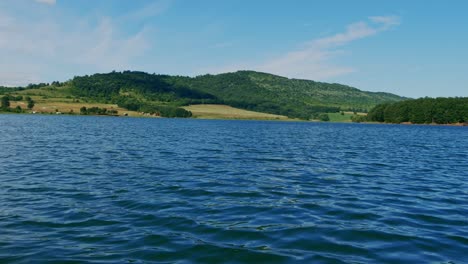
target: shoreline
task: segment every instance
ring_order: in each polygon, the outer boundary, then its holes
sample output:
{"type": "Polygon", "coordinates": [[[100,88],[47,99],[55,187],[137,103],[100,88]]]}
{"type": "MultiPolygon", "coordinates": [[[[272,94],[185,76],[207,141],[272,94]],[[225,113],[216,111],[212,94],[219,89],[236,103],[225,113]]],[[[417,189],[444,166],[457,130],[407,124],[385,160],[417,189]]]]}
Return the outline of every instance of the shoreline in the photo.
{"type": "Polygon", "coordinates": [[[443,126],[462,127],[468,127],[468,123],[451,123],[447,124],[429,123],[420,123],[422,124],[408,122],[396,123],[375,122],[374,122],[354,122],[352,123],[367,124],[371,124],[390,125],[399,125],[414,126],[418,125],[425,126],[443,126]]]}
{"type": "Polygon", "coordinates": [[[239,121],[263,121],[286,122],[299,122],[322,123],[328,123],[351,124],[380,125],[394,125],[417,126],[419,125],[424,126],[439,126],[462,127],[468,127],[468,123],[456,123],[446,124],[428,123],[420,124],[408,122],[398,123],[372,122],[360,122],[338,121],[330,121],[310,120],[288,119],[257,118],[223,117],[190,117],[186,118],[176,117],[171,117],[151,116],[142,114],[138,116],[132,115],[124,116],[126,115],[85,115],[79,114],[59,113],[61,114],[52,113],[38,112],[34,113],[30,112],[18,113],[14,112],[0,111],[0,115],[28,115],[51,116],[75,116],[110,117],[133,118],[138,118],[173,119],[214,120],[239,121]]]}
{"type": "MultiPolygon", "coordinates": [[[[288,119],[272,119],[264,118],[266,119],[258,118],[234,118],[222,117],[218,118],[192,117],[182,118],[184,117],[163,117],[159,116],[139,115],[140,116],[130,115],[127,116],[123,115],[89,115],[75,114],[63,113],[59,114],[51,113],[43,113],[39,112],[35,113],[26,113],[4,112],[0,111],[0,115],[23,115],[46,116],[80,116],[87,117],[85,116],[94,117],[109,117],[132,118],[137,118],[160,119],[180,119],[197,120],[195,119],[202,120],[222,120],[255,121],[265,121],[288,122],[323,122],[316,120],[310,120],[288,119]]],[[[343,121],[338,123],[344,123],[343,121]]]]}

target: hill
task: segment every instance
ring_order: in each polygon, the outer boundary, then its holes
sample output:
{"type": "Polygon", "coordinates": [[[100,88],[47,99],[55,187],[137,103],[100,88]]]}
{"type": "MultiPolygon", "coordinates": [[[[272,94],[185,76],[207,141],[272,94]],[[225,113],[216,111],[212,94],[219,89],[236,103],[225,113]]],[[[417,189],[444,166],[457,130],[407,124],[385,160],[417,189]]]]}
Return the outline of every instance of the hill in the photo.
{"type": "Polygon", "coordinates": [[[245,109],[305,119],[309,119],[319,113],[327,112],[350,111],[366,112],[378,103],[400,101],[406,99],[394,94],[366,92],[345,85],[324,83],[306,80],[291,79],[270,74],[251,71],[238,71],[238,72],[213,75],[205,75],[194,78],[176,78],[171,80],[176,84],[184,86],[213,95],[218,99],[221,103],[245,109]]]}
{"type": "Polygon", "coordinates": [[[74,102],[78,101],[115,104],[119,107],[134,111],[157,113],[162,116],[173,117],[189,117],[192,113],[180,107],[197,104],[222,104],[243,109],[285,116],[292,118],[311,119],[316,118],[319,113],[346,111],[361,111],[365,112],[377,104],[404,100],[405,98],[396,95],[385,93],[366,92],[344,85],[286,78],[270,74],[251,71],[242,71],[213,75],[205,75],[193,77],[162,75],[131,71],[125,71],[76,77],[64,83],[56,82],[49,84],[30,85],[21,89],[16,89],[16,93],[70,99],[74,102]]]}

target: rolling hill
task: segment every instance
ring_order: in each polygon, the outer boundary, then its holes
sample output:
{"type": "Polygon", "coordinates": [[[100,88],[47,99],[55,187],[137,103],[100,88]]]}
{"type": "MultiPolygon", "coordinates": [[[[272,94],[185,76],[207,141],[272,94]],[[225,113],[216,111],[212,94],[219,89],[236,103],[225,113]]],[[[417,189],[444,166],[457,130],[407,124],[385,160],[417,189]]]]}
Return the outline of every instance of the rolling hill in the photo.
{"type": "MultiPolygon", "coordinates": [[[[172,116],[189,117],[191,113],[180,106],[203,104],[221,104],[248,110],[303,119],[312,119],[320,113],[346,111],[361,111],[366,112],[376,105],[383,103],[397,102],[407,99],[393,94],[368,92],[344,85],[287,78],[270,74],[251,71],[241,71],[230,73],[192,77],[163,75],[132,71],[125,71],[77,77],[65,82],[55,82],[48,84],[31,85],[20,89],[14,89],[15,93],[26,94],[52,98],[63,98],[67,100],[113,104],[128,110],[160,114],[162,116],[172,116]]],[[[6,93],[4,89],[0,89],[0,93],[6,93]]]]}

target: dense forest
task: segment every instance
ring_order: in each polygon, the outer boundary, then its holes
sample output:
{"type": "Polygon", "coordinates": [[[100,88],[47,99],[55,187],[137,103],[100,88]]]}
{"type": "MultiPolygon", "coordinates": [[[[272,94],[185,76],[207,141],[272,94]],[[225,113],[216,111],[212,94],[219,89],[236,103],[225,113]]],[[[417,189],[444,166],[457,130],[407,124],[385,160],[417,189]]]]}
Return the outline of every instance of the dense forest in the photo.
{"type": "Polygon", "coordinates": [[[75,77],[69,83],[70,90],[73,95],[79,97],[93,100],[97,102],[108,103],[115,103],[119,106],[129,110],[153,113],[165,117],[190,117],[191,113],[178,106],[203,102],[203,100],[209,102],[215,98],[211,95],[185,87],[173,85],[166,80],[170,76],[160,75],[153,75],[141,72],[134,72],[126,71],[122,73],[114,72],[106,74],[95,74],[91,76],[75,77]]]}
{"type": "MultiPolygon", "coordinates": [[[[31,84],[26,87],[14,89],[36,90],[57,92],[80,101],[116,104],[120,107],[130,110],[154,114],[166,117],[190,117],[192,113],[180,107],[193,104],[222,104],[244,109],[287,116],[291,118],[310,119],[325,119],[322,113],[335,113],[342,111],[366,112],[376,105],[381,103],[401,101],[407,99],[393,94],[368,92],[362,91],[355,88],[339,84],[332,84],[305,80],[291,79],[270,74],[251,71],[242,71],[213,75],[206,75],[191,77],[163,75],[133,71],[115,72],[76,77],[66,82],[58,82],[35,84],[31,84]]],[[[0,88],[0,94],[5,93],[8,88],[0,88]]]]}
{"type": "Polygon", "coordinates": [[[0,86],[0,95],[3,94],[7,94],[13,92],[24,90],[26,88],[18,87],[8,87],[0,86]]]}
{"type": "Polygon", "coordinates": [[[355,121],[368,121],[392,123],[398,123],[409,122],[417,124],[427,124],[431,123],[442,124],[465,123],[468,122],[468,97],[457,97],[455,98],[423,98],[392,103],[379,104],[370,111],[365,119],[361,118],[355,121]]]}
{"type": "Polygon", "coordinates": [[[269,74],[250,71],[243,71],[214,75],[206,75],[195,77],[189,77],[149,74],[142,72],[125,71],[72,78],[70,85],[70,89],[75,96],[91,98],[100,102],[116,103],[120,106],[132,110],[147,112],[159,112],[163,116],[191,116],[179,106],[193,104],[224,104],[244,109],[274,114],[283,115],[294,118],[309,119],[317,117],[320,113],[337,112],[341,110],[366,111],[379,103],[400,101],[406,99],[395,95],[383,93],[364,92],[354,88],[338,84],[332,84],[303,80],[290,79],[269,74]]]}

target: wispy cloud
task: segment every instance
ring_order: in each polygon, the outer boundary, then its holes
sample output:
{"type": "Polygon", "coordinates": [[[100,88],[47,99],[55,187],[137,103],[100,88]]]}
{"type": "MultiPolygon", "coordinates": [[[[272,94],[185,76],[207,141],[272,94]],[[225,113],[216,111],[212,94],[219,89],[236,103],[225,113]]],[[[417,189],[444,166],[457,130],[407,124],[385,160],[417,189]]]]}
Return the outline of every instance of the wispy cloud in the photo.
{"type": "Polygon", "coordinates": [[[56,4],[56,0],[34,0],[34,1],[39,3],[51,5],[55,5],[56,4]]]}
{"type": "Polygon", "coordinates": [[[368,18],[375,23],[380,23],[383,25],[383,29],[387,29],[393,26],[398,26],[401,22],[401,18],[397,16],[373,16],[368,18]]]}
{"type": "Polygon", "coordinates": [[[342,53],[338,48],[357,40],[372,36],[389,29],[400,24],[400,18],[393,16],[370,17],[368,21],[362,21],[351,24],[347,26],[345,31],[334,35],[313,40],[305,44],[304,48],[293,51],[268,61],[256,67],[258,70],[285,75],[292,77],[322,80],[357,71],[353,67],[334,65],[330,63],[330,60],[342,53]]]}
{"type": "Polygon", "coordinates": [[[146,37],[149,30],[143,27],[139,32],[127,36],[118,30],[118,26],[109,18],[102,18],[97,24],[79,23],[72,29],[61,27],[58,21],[48,20],[37,22],[33,25],[29,23],[25,24],[20,21],[10,17],[5,20],[5,16],[3,26],[0,32],[0,39],[5,40],[0,42],[1,53],[5,56],[10,56],[14,54],[18,58],[29,56],[36,59],[48,61],[52,59],[65,59],[73,63],[88,64],[103,68],[114,65],[116,66],[128,62],[128,60],[145,52],[149,45],[149,41],[146,37]]]}
{"type": "Polygon", "coordinates": [[[157,16],[163,13],[167,10],[168,10],[171,5],[173,1],[174,0],[157,0],[159,1],[154,1],[138,9],[128,13],[128,14],[123,17],[124,20],[143,20],[157,16]]]}
{"type": "Polygon", "coordinates": [[[62,17],[48,13],[35,21],[0,11],[0,63],[0,85],[25,85],[32,82],[45,81],[43,76],[50,73],[52,68],[66,67],[73,74],[88,72],[120,70],[128,69],[135,65],[135,61],[142,57],[152,45],[153,31],[151,27],[143,25],[134,32],[125,32],[120,29],[121,22],[119,18],[101,17],[95,22],[87,16],[75,18],[71,24],[62,23],[62,17]]]}
{"type": "Polygon", "coordinates": [[[281,75],[289,77],[318,80],[322,80],[358,71],[354,67],[335,65],[330,61],[345,52],[339,48],[343,48],[349,43],[372,36],[391,29],[400,24],[400,18],[396,16],[373,16],[364,21],[353,23],[347,26],[345,31],[333,35],[312,40],[302,44],[300,49],[293,50],[284,54],[262,62],[249,63],[242,65],[231,65],[224,68],[219,68],[214,71],[218,72],[225,70],[230,71],[241,68],[246,69],[252,69],[281,75]]]}
{"type": "Polygon", "coordinates": [[[131,63],[132,59],[142,55],[149,49],[151,40],[148,37],[151,30],[148,28],[143,28],[139,31],[131,35],[125,36],[118,29],[118,27],[111,18],[103,18],[95,28],[91,25],[85,24],[69,35],[55,47],[61,54],[67,54],[70,58],[69,62],[74,64],[92,66],[101,71],[127,69],[131,63]],[[81,36],[83,32],[88,32],[86,37],[81,36]],[[77,54],[74,56],[69,56],[72,54],[77,54]]]}

